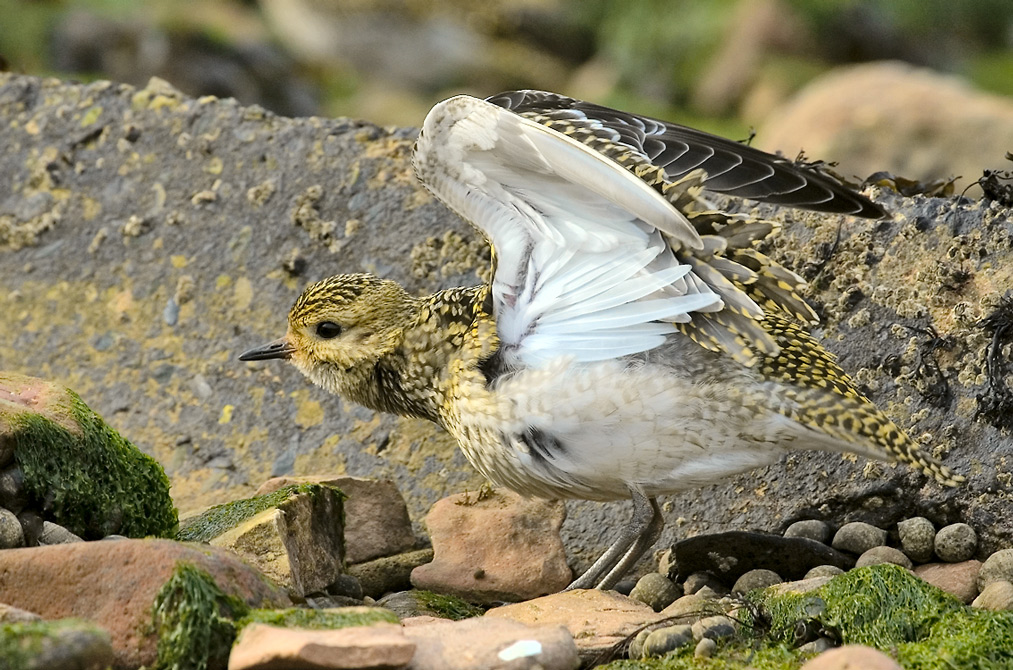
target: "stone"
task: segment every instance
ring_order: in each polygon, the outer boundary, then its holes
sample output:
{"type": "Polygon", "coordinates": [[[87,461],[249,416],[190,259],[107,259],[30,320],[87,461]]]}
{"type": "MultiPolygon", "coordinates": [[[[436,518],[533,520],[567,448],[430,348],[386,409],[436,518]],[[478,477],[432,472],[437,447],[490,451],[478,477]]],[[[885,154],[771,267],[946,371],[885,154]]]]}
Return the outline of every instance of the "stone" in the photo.
{"type": "Polygon", "coordinates": [[[8,605],[4,603],[0,603],[0,623],[24,623],[43,620],[40,616],[32,612],[8,605]]]}
{"type": "Polygon", "coordinates": [[[17,445],[16,458],[29,504],[45,511],[45,520],[58,524],[80,538],[95,540],[113,532],[135,537],[172,535],[177,525],[177,513],[169,493],[169,481],[159,463],[125,439],[109,426],[70,389],[45,380],[11,372],[0,372],[0,442],[17,445]]]}
{"type": "Polygon", "coordinates": [[[699,658],[711,658],[714,654],[717,648],[717,644],[714,639],[705,637],[699,640],[694,650],[694,657],[699,658]]]}
{"type": "Polygon", "coordinates": [[[925,563],[932,560],[934,550],[936,531],[932,522],[923,517],[913,517],[897,523],[897,527],[902,550],[915,562],[925,563]]]}
{"type": "Polygon", "coordinates": [[[825,544],[830,538],[830,527],[826,522],[819,520],[812,519],[810,520],[802,520],[792,523],[785,531],[783,536],[788,538],[799,537],[814,540],[825,544]]]}
{"type": "Polygon", "coordinates": [[[1003,580],[989,582],[976,598],[971,602],[973,607],[994,611],[1003,611],[1013,609],[1013,583],[1003,580]]]}
{"type": "Polygon", "coordinates": [[[716,592],[727,589],[715,576],[708,572],[700,571],[689,575],[682,584],[684,595],[692,595],[697,593],[703,589],[708,588],[716,592]]]}
{"type": "Polygon", "coordinates": [[[44,521],[41,534],[38,539],[39,545],[52,545],[79,542],[83,542],[82,538],[78,536],[62,526],[48,521],[44,521]]]}
{"type": "Polygon", "coordinates": [[[752,569],[765,569],[775,571],[784,579],[798,579],[814,566],[830,563],[847,570],[855,564],[852,558],[818,541],[799,537],[784,537],[772,534],[742,531],[730,531],[722,533],[696,536],[680,541],[675,546],[676,562],[681,576],[700,571],[710,572],[722,583],[733,584],[738,577],[752,569]]]}
{"type": "MultiPolygon", "coordinates": [[[[835,647],[834,642],[825,637],[820,637],[815,640],[806,643],[799,646],[797,650],[799,654],[814,654],[812,655],[820,654],[835,647]]],[[[859,670],[857,667],[855,670],[859,670]]]]}
{"type": "MultiPolygon", "coordinates": [[[[0,506],[10,511],[16,515],[22,511],[29,502],[27,493],[25,489],[24,476],[20,467],[15,462],[0,470],[0,506]]],[[[13,446],[13,440],[9,443],[13,446]]]]}
{"type": "Polygon", "coordinates": [[[676,599],[682,596],[683,591],[681,587],[660,573],[648,573],[638,580],[635,587],[630,592],[629,597],[646,604],[656,611],[662,610],[676,599]]]}
{"type": "Polygon", "coordinates": [[[520,601],[559,591],[568,585],[572,577],[559,532],[566,514],[563,503],[526,498],[504,490],[496,490],[487,495],[459,494],[437,501],[424,520],[433,544],[434,557],[432,562],[419,566],[412,571],[411,582],[417,588],[455,595],[473,603],[490,604],[502,601],[520,601]]]}
{"type": "Polygon", "coordinates": [[[756,589],[761,589],[784,581],[775,571],[763,569],[755,569],[747,572],[740,576],[735,582],[731,590],[732,593],[744,594],[756,589]]]}
{"type": "Polygon", "coordinates": [[[5,508],[0,507],[0,549],[6,549],[17,548],[25,546],[25,540],[24,531],[15,513],[5,508]]]}
{"type": "Polygon", "coordinates": [[[846,572],[837,566],[827,565],[823,565],[821,566],[817,566],[808,571],[803,578],[805,580],[821,577],[832,577],[846,572]]]}
{"type": "Polygon", "coordinates": [[[351,565],[410,551],[415,548],[416,540],[404,498],[393,481],[386,479],[372,479],[339,475],[325,476],[288,476],[271,478],[259,487],[256,495],[266,494],[290,484],[315,483],[329,485],[340,489],[346,496],[344,503],[344,515],[345,560],[351,565]]]}
{"type": "Polygon", "coordinates": [[[991,554],[984,562],[978,575],[978,587],[979,591],[983,591],[987,585],[995,581],[1002,581],[1013,582],[1013,549],[1004,549],[991,554]]]}
{"type": "Polygon", "coordinates": [[[635,630],[664,619],[665,613],[655,613],[649,606],[613,592],[589,589],[563,592],[520,603],[506,605],[489,610],[483,618],[507,618],[530,625],[561,625],[567,627],[575,642],[582,661],[590,661],[606,650],[622,642],[635,630]]]}
{"type": "Polygon", "coordinates": [[[920,565],[914,568],[915,575],[936,587],[953,595],[966,604],[971,603],[978,594],[977,579],[981,569],[982,563],[974,559],[958,563],[932,563],[920,565]]]}
{"type": "Polygon", "coordinates": [[[977,534],[971,526],[965,523],[956,523],[940,528],[935,537],[934,544],[935,553],[943,562],[955,563],[971,560],[975,555],[978,543],[977,534]]]}
{"type": "Polygon", "coordinates": [[[409,618],[423,616],[457,620],[472,617],[479,616],[483,613],[482,609],[472,605],[454,596],[439,594],[418,590],[410,590],[402,592],[388,594],[379,600],[376,604],[394,612],[400,618],[409,618]]]}
{"type": "Polygon", "coordinates": [[[328,595],[339,596],[361,601],[364,596],[361,584],[357,578],[348,574],[340,574],[336,580],[327,586],[326,591],[328,595]]]}
{"type": "Polygon", "coordinates": [[[721,608],[715,600],[702,597],[699,593],[684,596],[676,600],[670,605],[662,610],[660,614],[668,619],[679,622],[691,623],[715,613],[722,612],[721,608]]]}
{"type": "Polygon", "coordinates": [[[417,645],[407,638],[400,625],[383,623],[330,630],[310,630],[295,628],[286,628],[253,622],[242,630],[232,649],[227,670],[277,670],[297,668],[376,670],[405,667],[411,661],[417,645]]]}
{"type": "Polygon", "coordinates": [[[5,650],[16,649],[20,652],[13,658],[0,658],[0,668],[23,668],[27,670],[108,670],[116,660],[108,632],[91,623],[74,620],[61,621],[29,621],[0,625],[0,648],[5,650]]]}
{"type": "Polygon", "coordinates": [[[758,130],[759,148],[794,156],[802,146],[810,156],[828,157],[840,164],[835,168],[840,174],[865,176],[882,169],[915,180],[947,179],[953,175],[964,175],[970,182],[979,177],[984,169],[1008,169],[1002,153],[993,148],[1013,146],[1013,102],[1007,97],[977,90],[958,77],[893,61],[884,61],[838,68],[815,80],[780,108],[773,110],[758,130]],[[840,105],[840,100],[849,100],[849,105],[840,105]]]}
{"type": "Polygon", "coordinates": [[[800,670],[903,670],[902,666],[887,655],[873,648],[859,645],[845,645],[845,646],[829,650],[818,655],[801,666],[800,670]]]}
{"type": "Polygon", "coordinates": [[[234,552],[300,597],[323,591],[339,577],[343,569],[342,494],[336,489],[325,485],[305,484],[289,486],[264,495],[215,506],[184,521],[177,537],[184,540],[205,542],[234,552]]]}
{"type": "Polygon", "coordinates": [[[379,598],[387,593],[403,591],[411,588],[411,573],[415,568],[433,561],[433,551],[430,547],[380,558],[347,567],[348,573],[356,578],[360,583],[363,594],[368,597],[379,598]]]}
{"type": "Polygon", "coordinates": [[[790,582],[785,582],[769,587],[771,593],[775,595],[792,594],[802,594],[811,592],[817,590],[831,581],[835,575],[819,575],[811,577],[807,577],[801,580],[790,582]]]}
{"type": "Polygon", "coordinates": [[[884,563],[889,563],[899,565],[908,569],[912,569],[913,565],[910,558],[900,550],[889,546],[876,546],[867,550],[860,555],[856,562],[856,568],[864,567],[884,563]]]}
{"type": "Polygon", "coordinates": [[[404,635],[416,644],[416,652],[409,666],[410,670],[473,670],[477,668],[492,670],[576,670],[580,664],[577,646],[569,631],[561,625],[528,625],[506,618],[501,619],[487,616],[454,622],[420,623],[404,628],[404,635]]]}
{"type": "Polygon", "coordinates": [[[668,626],[650,631],[643,640],[641,648],[641,656],[661,656],[680,647],[685,646],[694,640],[692,626],[685,624],[672,626],[668,626]]]}
{"type": "Polygon", "coordinates": [[[189,565],[208,573],[225,593],[239,598],[252,607],[278,607],[291,605],[286,592],[270,584],[260,573],[230,553],[213,547],[195,547],[167,540],[128,540],[112,542],[84,542],[0,551],[0,590],[6,604],[33,612],[48,620],[74,618],[90,621],[109,631],[117,667],[155,666],[157,635],[152,626],[152,608],[160,589],[171,579],[180,566],[189,565]]]}
{"type": "Polygon", "coordinates": [[[691,627],[694,639],[698,641],[706,638],[717,639],[734,635],[737,627],[735,622],[727,616],[721,615],[717,615],[701,619],[693,623],[691,627]]]}
{"type": "Polygon", "coordinates": [[[860,555],[874,547],[886,545],[888,532],[865,522],[852,522],[842,525],[835,534],[831,544],[833,548],[839,551],[845,551],[860,555]]]}

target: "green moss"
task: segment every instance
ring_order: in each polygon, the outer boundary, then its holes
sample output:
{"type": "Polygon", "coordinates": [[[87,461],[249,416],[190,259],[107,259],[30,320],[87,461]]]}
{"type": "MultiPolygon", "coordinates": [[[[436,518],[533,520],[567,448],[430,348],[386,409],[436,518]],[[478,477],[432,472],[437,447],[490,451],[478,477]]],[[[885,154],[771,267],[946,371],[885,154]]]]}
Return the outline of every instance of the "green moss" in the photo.
{"type": "Polygon", "coordinates": [[[112,533],[133,537],[171,537],[177,526],[177,512],[169,495],[169,480],[159,464],[113,430],[72,391],[68,391],[70,401],[65,409],[82,434],[78,436],[41,414],[20,411],[0,414],[15,428],[15,457],[24,474],[26,491],[34,503],[47,509],[47,517],[85,539],[98,539],[112,533]]]}
{"type": "Polygon", "coordinates": [[[240,599],[224,593],[209,574],[189,563],[179,563],[171,577],[157,593],[153,607],[153,625],[158,637],[158,654],[156,667],[160,670],[204,670],[208,667],[225,667],[236,630],[235,620],[249,613],[249,607],[240,599]]]}
{"type": "Polygon", "coordinates": [[[795,670],[809,657],[802,657],[795,651],[782,644],[774,645],[760,645],[755,641],[748,639],[738,639],[719,643],[717,655],[711,658],[698,658],[694,656],[695,647],[691,643],[663,657],[638,660],[619,660],[598,668],[612,670],[795,670]]]}
{"type": "Polygon", "coordinates": [[[55,657],[60,655],[60,648],[71,650],[81,650],[83,645],[88,646],[87,638],[97,643],[101,638],[105,639],[104,645],[108,645],[109,633],[100,627],[90,622],[72,619],[65,619],[56,621],[42,621],[0,624],[0,666],[6,670],[40,670],[51,667],[55,657]]]}
{"type": "Polygon", "coordinates": [[[423,590],[418,590],[414,592],[418,602],[439,617],[457,620],[480,616],[484,613],[482,609],[472,605],[454,596],[436,593],[423,590]]]}
{"type": "Polygon", "coordinates": [[[287,486],[268,494],[234,501],[214,506],[185,522],[176,535],[176,540],[205,543],[252,517],[268,509],[277,507],[295,495],[304,494],[315,496],[326,487],[340,494],[343,500],[344,496],[337,488],[319,484],[308,483],[287,486]]]}
{"type": "Polygon", "coordinates": [[[356,626],[363,626],[378,623],[400,623],[397,615],[390,611],[380,608],[347,607],[321,610],[302,608],[272,609],[255,609],[236,623],[239,630],[252,623],[261,623],[275,626],[312,629],[335,629],[356,626]]]}

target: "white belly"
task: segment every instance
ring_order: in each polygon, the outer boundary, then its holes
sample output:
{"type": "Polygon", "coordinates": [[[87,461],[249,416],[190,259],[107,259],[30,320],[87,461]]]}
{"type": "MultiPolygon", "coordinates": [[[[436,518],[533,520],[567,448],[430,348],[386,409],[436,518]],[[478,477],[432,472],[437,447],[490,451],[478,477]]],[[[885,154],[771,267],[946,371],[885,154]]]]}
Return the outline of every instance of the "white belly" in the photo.
{"type": "Polygon", "coordinates": [[[577,365],[562,359],[541,369],[520,372],[498,380],[493,392],[475,403],[464,397],[460,402],[460,427],[454,430],[468,459],[491,480],[520,492],[538,496],[605,500],[627,498],[630,484],[653,496],[701,486],[776,461],[798,436],[794,423],[773,411],[756,409],[763,400],[763,388],[748,389],[752,379],[747,373],[739,386],[723,382],[692,383],[668,367],[632,365],[617,361],[577,365]]]}

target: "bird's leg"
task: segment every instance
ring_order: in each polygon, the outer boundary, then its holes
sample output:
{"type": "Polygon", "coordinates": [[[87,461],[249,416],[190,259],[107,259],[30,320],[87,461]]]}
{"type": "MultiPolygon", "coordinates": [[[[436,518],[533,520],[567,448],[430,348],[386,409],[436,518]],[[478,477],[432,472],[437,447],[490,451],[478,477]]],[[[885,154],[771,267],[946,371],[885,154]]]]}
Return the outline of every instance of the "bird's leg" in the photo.
{"type": "Polygon", "coordinates": [[[633,517],[630,525],[624,529],[620,536],[592,566],[565,589],[569,590],[591,588],[608,588],[616,583],[623,575],[655,541],[663,526],[663,519],[655,498],[649,498],[640,490],[630,487],[633,504],[633,517]]]}

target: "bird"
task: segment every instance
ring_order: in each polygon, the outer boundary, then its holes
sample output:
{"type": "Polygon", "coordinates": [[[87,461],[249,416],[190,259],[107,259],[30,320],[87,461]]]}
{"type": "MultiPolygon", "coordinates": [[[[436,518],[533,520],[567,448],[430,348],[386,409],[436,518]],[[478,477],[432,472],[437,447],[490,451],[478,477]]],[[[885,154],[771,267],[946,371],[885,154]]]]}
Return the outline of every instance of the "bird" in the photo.
{"type": "Polygon", "coordinates": [[[808,331],[819,319],[803,296],[804,280],[756,248],[778,232],[778,223],[721,207],[715,195],[873,219],[888,216],[882,207],[823,170],[689,127],[541,91],[521,90],[480,98],[460,94],[436,104],[425,118],[411,157],[415,175],[437,199],[483,234],[491,245],[493,273],[489,282],[414,297],[396,282],[365,273],[339,274],[309,285],[291,307],[285,337],[241,354],[240,360],[287,359],[316,385],[374,410],[433,421],[451,434],[470,463],[492,483],[524,495],[549,499],[632,500],[632,518],[605,552],[567,588],[613,588],[657,541],[665,523],[657,497],[708,485],[775,461],[794,450],[817,449],[906,462],[943,485],[957,486],[964,478],[925,452],[860,391],[834,358],[808,331]]]}

